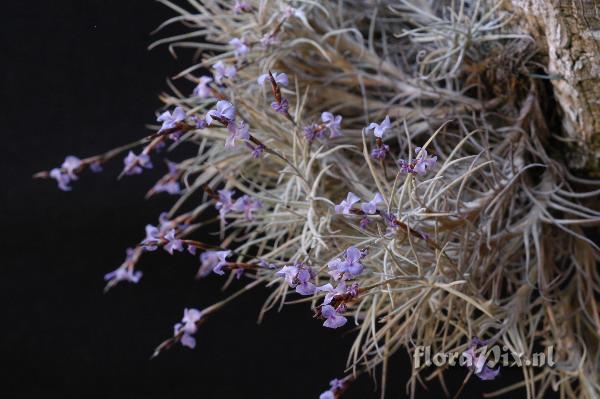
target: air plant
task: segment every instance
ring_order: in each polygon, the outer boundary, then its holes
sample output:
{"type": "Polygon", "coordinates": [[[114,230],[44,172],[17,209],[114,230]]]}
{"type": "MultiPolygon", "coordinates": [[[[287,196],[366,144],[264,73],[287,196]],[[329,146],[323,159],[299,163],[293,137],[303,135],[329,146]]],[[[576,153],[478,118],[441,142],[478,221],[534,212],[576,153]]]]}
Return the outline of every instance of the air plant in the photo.
{"type": "MultiPolygon", "coordinates": [[[[140,281],[139,259],[153,249],[186,251],[202,260],[198,277],[227,274],[248,280],[246,288],[204,310],[188,309],[172,336],[156,348],[155,355],[177,343],[195,347],[194,332],[209,316],[255,286],[266,285],[272,289],[259,315],[301,299],[326,328],[352,327],[355,338],[341,380],[334,380],[321,398],[337,398],[358,375],[381,369],[381,397],[385,395],[386,372],[392,353],[422,345],[436,351],[467,350],[474,336],[527,355],[538,346],[554,346],[558,364],[553,368],[522,368],[523,380],[500,391],[524,388],[528,398],[542,397],[547,390],[558,390],[565,399],[600,396],[600,333],[598,247],[581,228],[600,223],[600,213],[585,204],[600,192],[592,187],[600,182],[574,176],[548,148],[551,130],[543,116],[548,106],[544,84],[529,73],[541,69],[530,38],[511,32],[508,15],[493,1],[459,0],[452,2],[428,0],[374,1],[249,1],[189,0],[183,6],[160,0],[178,15],[164,24],[183,23],[190,33],[158,41],[174,51],[182,47],[198,49],[202,59],[178,75],[171,94],[161,96],[166,108],[156,132],[115,150],[83,159],[68,157],[61,167],[35,176],[56,179],[61,189],[68,190],[85,169],[99,170],[102,164],[127,153],[123,175],[134,175],[152,167],[157,149],[171,142],[200,148],[196,156],[169,164],[169,173],[158,182],[179,199],[129,254],[121,267],[106,276],[109,288],[120,281],[140,281]],[[215,247],[194,239],[194,232],[204,221],[209,207],[219,211],[222,245],[215,247]],[[203,70],[212,71],[212,75],[197,76],[203,70]],[[183,212],[182,205],[193,205],[192,210],[183,212]]],[[[424,368],[409,376],[408,389],[413,397],[424,368]]],[[[434,373],[444,386],[443,373],[434,373]]]]}

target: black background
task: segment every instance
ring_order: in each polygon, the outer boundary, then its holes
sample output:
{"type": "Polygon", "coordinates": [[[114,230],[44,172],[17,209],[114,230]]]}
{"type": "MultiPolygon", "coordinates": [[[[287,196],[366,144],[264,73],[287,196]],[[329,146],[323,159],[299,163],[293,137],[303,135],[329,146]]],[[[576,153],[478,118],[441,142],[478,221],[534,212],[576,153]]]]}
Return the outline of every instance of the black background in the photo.
{"type": "MultiPolygon", "coordinates": [[[[140,261],[144,276],[139,286],[123,284],[104,296],[102,275],[121,264],[126,249],[143,237],[143,225],[156,222],[158,214],[169,207],[173,198],[165,195],[146,201],[143,194],[160,174],[160,170],[116,181],[122,163],[117,159],[99,175],[86,174],[69,193],[60,192],[53,181],[31,180],[32,173],[60,165],[65,155],[90,156],[149,134],[144,125],[153,121],[160,102],[157,95],[166,88],[166,79],[190,64],[189,53],[173,60],[164,46],[148,53],[147,46],[163,34],[152,37],[148,34],[173,13],[161,4],[148,0],[62,1],[4,1],[2,34],[4,67],[9,69],[0,75],[2,82],[2,178],[1,201],[3,276],[0,280],[2,300],[2,361],[6,380],[0,387],[8,397],[52,396],[57,393],[63,397],[158,398],[186,397],[213,398],[317,398],[333,377],[342,376],[352,334],[323,328],[306,307],[293,306],[269,314],[261,325],[256,324],[258,312],[269,291],[261,288],[237,301],[200,328],[196,350],[177,347],[153,360],[148,359],[155,346],[172,333],[172,325],[181,319],[183,307],[203,308],[228,295],[221,291],[222,279],[214,275],[200,282],[193,278],[200,262],[189,255],[154,253],[140,261]]],[[[387,397],[405,397],[405,383],[411,374],[407,357],[397,356],[392,359],[387,397]]],[[[480,391],[505,386],[520,372],[509,369],[499,380],[486,384],[474,380],[464,392],[464,397],[480,397],[480,391]]],[[[365,375],[347,393],[344,398],[378,398],[373,381],[365,375]]],[[[467,374],[465,370],[453,370],[446,380],[453,394],[467,374]]],[[[442,397],[437,382],[416,397],[442,397]]]]}

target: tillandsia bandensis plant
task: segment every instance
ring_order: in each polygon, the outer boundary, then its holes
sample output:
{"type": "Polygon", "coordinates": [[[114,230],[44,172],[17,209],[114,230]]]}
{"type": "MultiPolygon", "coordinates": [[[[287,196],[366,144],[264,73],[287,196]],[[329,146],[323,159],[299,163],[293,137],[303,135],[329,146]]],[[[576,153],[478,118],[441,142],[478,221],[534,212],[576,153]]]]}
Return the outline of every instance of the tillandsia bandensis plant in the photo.
{"type": "MultiPolygon", "coordinates": [[[[189,252],[191,261],[199,262],[198,279],[214,273],[226,279],[247,279],[244,289],[206,309],[187,308],[173,335],[157,347],[155,356],[177,343],[194,349],[196,332],[209,316],[255,286],[266,285],[272,290],[258,316],[289,303],[304,302],[326,329],[352,325],[355,337],[345,367],[320,398],[339,398],[356,376],[381,370],[381,397],[385,396],[386,372],[390,356],[401,349],[411,354],[416,346],[430,346],[432,351],[471,351],[483,341],[508,347],[512,352],[531,355],[536,347],[553,346],[557,364],[551,368],[522,367],[522,381],[497,393],[524,388],[528,398],[540,397],[552,389],[565,398],[597,398],[600,394],[600,335],[598,247],[582,229],[600,222],[600,213],[587,203],[600,193],[597,182],[573,175],[550,147],[557,131],[547,116],[552,110],[543,66],[529,37],[511,31],[510,16],[498,2],[485,0],[311,1],[256,0],[252,1],[189,0],[178,3],[160,0],[176,14],[162,25],[183,24],[189,32],[157,41],[174,52],[181,48],[197,49],[198,58],[172,82],[155,131],[136,142],[90,158],[67,157],[61,166],[35,176],[55,179],[65,191],[88,169],[98,173],[105,162],[123,158],[122,177],[139,174],[153,167],[161,147],[196,146],[197,155],[167,164],[168,172],[149,190],[149,196],[164,192],[177,197],[172,208],[160,216],[158,225],[146,225],[145,238],[127,252],[125,263],[105,276],[107,290],[121,282],[141,282],[140,257],[152,251],[189,252]],[[215,247],[197,239],[194,232],[215,220],[207,215],[217,210],[221,244],[215,247]]],[[[468,376],[495,379],[502,370],[474,363],[468,376]]],[[[412,396],[426,368],[422,367],[406,378],[412,396]]],[[[444,385],[442,371],[433,371],[444,385]]]]}

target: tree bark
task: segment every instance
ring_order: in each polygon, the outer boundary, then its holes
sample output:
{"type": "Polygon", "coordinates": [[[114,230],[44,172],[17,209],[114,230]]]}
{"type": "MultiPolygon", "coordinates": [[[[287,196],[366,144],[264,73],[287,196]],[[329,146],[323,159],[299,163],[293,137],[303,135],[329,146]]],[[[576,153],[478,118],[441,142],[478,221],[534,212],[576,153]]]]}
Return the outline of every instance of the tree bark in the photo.
{"type": "Polygon", "coordinates": [[[546,52],[548,59],[548,70],[553,86],[555,97],[561,112],[563,133],[570,143],[569,166],[575,169],[584,169],[594,175],[600,175],[600,0],[511,0],[513,11],[520,13],[526,30],[535,39],[542,50],[546,52]]]}

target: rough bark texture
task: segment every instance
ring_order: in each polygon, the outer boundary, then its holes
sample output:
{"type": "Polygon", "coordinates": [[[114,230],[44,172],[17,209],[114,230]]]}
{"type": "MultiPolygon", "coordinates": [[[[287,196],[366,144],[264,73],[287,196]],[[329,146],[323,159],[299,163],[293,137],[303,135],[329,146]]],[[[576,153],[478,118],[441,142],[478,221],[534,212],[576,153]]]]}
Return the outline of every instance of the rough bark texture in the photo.
{"type": "Polygon", "coordinates": [[[548,72],[551,77],[556,99],[561,109],[564,134],[571,141],[569,158],[570,166],[575,169],[585,169],[595,175],[600,174],[600,0],[511,0],[515,11],[522,14],[527,30],[547,53],[548,59],[548,72]]]}

